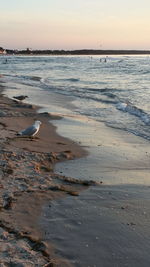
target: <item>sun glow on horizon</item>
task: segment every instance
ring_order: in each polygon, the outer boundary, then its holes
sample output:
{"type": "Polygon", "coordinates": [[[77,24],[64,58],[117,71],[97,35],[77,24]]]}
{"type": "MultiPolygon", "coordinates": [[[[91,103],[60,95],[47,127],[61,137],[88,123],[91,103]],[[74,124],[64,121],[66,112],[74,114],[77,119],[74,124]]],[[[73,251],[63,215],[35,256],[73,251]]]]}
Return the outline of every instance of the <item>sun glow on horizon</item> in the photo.
{"type": "Polygon", "coordinates": [[[0,23],[1,41],[0,46],[7,48],[13,48],[22,49],[29,47],[36,49],[80,49],[84,48],[99,49],[150,49],[150,20],[149,16],[150,4],[147,0],[139,1],[132,0],[132,4],[129,0],[121,4],[119,0],[111,0],[113,1],[106,0],[102,3],[97,0],[77,0],[74,2],[67,0],[57,0],[53,1],[43,0],[21,0],[23,1],[15,0],[11,2],[9,0],[5,0],[5,3],[1,3],[0,18],[0,23]]]}

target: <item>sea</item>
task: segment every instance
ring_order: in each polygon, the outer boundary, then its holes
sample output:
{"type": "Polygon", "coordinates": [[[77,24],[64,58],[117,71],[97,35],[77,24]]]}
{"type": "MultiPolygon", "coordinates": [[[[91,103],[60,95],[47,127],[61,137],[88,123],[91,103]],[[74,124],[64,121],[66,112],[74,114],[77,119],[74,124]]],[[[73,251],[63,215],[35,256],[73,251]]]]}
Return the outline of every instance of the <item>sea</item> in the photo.
{"type": "MultiPolygon", "coordinates": [[[[150,105],[149,101],[150,97],[150,56],[111,56],[107,57],[93,56],[6,56],[0,56],[0,73],[6,76],[2,79],[9,85],[13,95],[25,93],[26,92],[35,95],[40,95],[47,100],[37,103],[47,106],[50,95],[55,93],[66,98],[71,97],[74,106],[71,110],[71,112],[79,115],[83,115],[98,121],[103,121],[109,127],[118,128],[150,140],[150,105]]],[[[56,110],[63,115],[70,114],[70,111],[65,109],[63,101],[61,108],[56,110]]]]}
{"type": "MultiPolygon", "coordinates": [[[[61,115],[64,119],[58,122],[53,122],[58,128],[59,133],[68,137],[79,143],[86,139],[91,130],[88,126],[92,124],[98,127],[99,123],[103,123],[109,128],[114,128],[140,137],[150,142],[150,59],[149,55],[130,56],[128,55],[110,56],[25,56],[0,56],[0,74],[2,74],[1,82],[5,82],[6,89],[6,94],[10,97],[23,94],[28,96],[27,102],[34,104],[39,105],[43,111],[51,112],[53,114],[61,115]]],[[[77,167],[71,165],[69,174],[68,167],[59,165],[58,172],[68,175],[77,167]]],[[[80,174],[80,179],[84,176],[90,179],[92,175],[88,169],[87,164],[83,163],[85,172],[80,174]]],[[[93,143],[97,138],[92,132],[89,140],[82,145],[89,147],[87,142],[93,143]]],[[[99,179],[99,173],[94,179],[99,179]]],[[[99,160],[97,154],[96,158],[99,160]]]]}

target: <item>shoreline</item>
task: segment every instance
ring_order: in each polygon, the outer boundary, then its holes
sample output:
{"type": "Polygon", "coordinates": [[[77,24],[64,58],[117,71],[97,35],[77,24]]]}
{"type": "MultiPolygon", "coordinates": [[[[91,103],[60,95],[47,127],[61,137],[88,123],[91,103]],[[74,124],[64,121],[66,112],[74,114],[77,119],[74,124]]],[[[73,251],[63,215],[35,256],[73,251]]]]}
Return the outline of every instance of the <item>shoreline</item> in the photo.
{"type": "Polygon", "coordinates": [[[109,127],[102,122],[97,122],[93,120],[86,120],[81,122],[76,118],[71,118],[73,119],[68,121],[67,117],[62,119],[63,120],[54,123],[58,128],[60,134],[70,138],[75,141],[77,140],[82,146],[86,148],[89,153],[86,157],[73,161],[58,163],[55,167],[56,173],[68,176],[72,175],[73,177],[81,179],[92,179],[96,181],[103,181],[103,185],[122,185],[126,184],[131,185],[143,185],[150,186],[149,173],[149,158],[150,154],[149,141],[122,130],[109,127]],[[75,172],[77,168],[79,172],[75,172]]]}
{"type": "Polygon", "coordinates": [[[0,117],[1,139],[0,138],[1,154],[0,152],[1,171],[0,192],[1,190],[0,207],[0,240],[3,244],[0,253],[1,254],[0,261],[1,264],[6,264],[10,262],[26,264],[28,257],[31,258],[30,264],[40,264],[37,266],[71,266],[65,259],[58,258],[50,245],[42,241],[42,232],[38,225],[37,220],[40,215],[43,204],[54,199],[63,198],[69,194],[74,197],[78,196],[80,191],[85,190],[89,185],[94,183],[87,181],[82,182],[81,180],[54,174],[53,169],[55,163],[85,156],[88,155],[86,151],[72,140],[62,137],[56,133],[56,127],[49,123],[49,120],[60,119],[47,113],[37,113],[38,107],[29,104],[21,103],[4,96],[4,88],[1,86],[0,103],[1,110],[0,117]],[[42,120],[42,125],[40,131],[34,139],[16,137],[16,133],[26,127],[32,124],[35,119],[42,120]],[[8,257],[3,256],[5,252],[9,251],[7,247],[14,248],[16,256],[10,252],[8,257]],[[27,258],[26,260],[20,256],[20,242],[22,249],[27,258]]]}
{"type": "Polygon", "coordinates": [[[75,142],[79,128],[73,128],[72,135],[69,128],[75,123],[69,125],[64,123],[65,119],[60,119],[58,125],[54,123],[56,127],[48,123],[49,119],[61,118],[47,113],[37,113],[35,105],[15,102],[11,98],[0,98],[0,104],[2,113],[0,118],[1,136],[1,169],[2,177],[0,185],[2,200],[0,227],[0,240],[3,245],[1,251],[2,264],[7,267],[7,261],[11,262],[10,258],[25,267],[34,266],[44,267],[53,266],[64,267],[75,266],[79,267],[86,266],[95,266],[112,267],[120,266],[145,267],[150,266],[149,245],[150,236],[149,225],[150,219],[149,204],[150,185],[144,183],[144,177],[148,182],[149,162],[150,152],[148,142],[139,137],[109,128],[100,123],[99,128],[93,128],[91,133],[88,128],[89,124],[82,132],[84,139],[89,133],[94,146],[100,153],[97,161],[93,158],[95,166],[89,165],[95,179],[96,165],[100,164],[99,174],[102,178],[102,186],[89,186],[97,184],[89,181],[79,180],[80,172],[88,178],[82,163],[92,156],[83,150],[89,146],[89,137],[83,142],[75,142]],[[43,121],[43,127],[32,142],[29,138],[25,140],[14,137],[17,131],[32,123],[35,118],[43,121]],[[125,167],[128,180],[132,179],[136,182],[133,184],[104,184],[108,174],[113,180],[117,177],[123,178],[125,167]],[[71,165],[71,175],[64,172],[60,174],[53,173],[53,167],[56,163],[62,167],[71,165]],[[52,136],[57,128],[60,135],[52,136]],[[61,124],[69,135],[65,135],[61,124]],[[143,181],[143,184],[138,184],[138,179],[143,181]],[[7,251],[7,258],[2,258],[7,251]],[[72,161],[76,164],[73,170],[72,161]],[[67,136],[72,139],[68,139],[61,136],[67,136]],[[97,135],[100,141],[97,145],[97,135]],[[78,178],[73,180],[72,176],[78,178]],[[18,255],[13,259],[14,254],[18,255]],[[138,171],[141,166],[141,172],[138,171]],[[57,151],[53,149],[57,147],[57,151]]]}

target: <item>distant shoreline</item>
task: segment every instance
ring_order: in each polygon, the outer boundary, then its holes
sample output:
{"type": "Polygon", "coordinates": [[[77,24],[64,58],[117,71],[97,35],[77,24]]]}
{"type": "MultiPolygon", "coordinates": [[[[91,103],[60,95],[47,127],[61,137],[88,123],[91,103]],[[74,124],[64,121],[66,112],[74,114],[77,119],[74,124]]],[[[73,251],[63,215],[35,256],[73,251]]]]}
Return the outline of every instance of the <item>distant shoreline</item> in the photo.
{"type": "Polygon", "coordinates": [[[110,55],[148,55],[150,54],[150,50],[94,50],[90,49],[74,50],[32,50],[28,49],[24,50],[15,50],[7,49],[5,50],[7,55],[45,55],[107,55],[105,56],[110,55]]]}

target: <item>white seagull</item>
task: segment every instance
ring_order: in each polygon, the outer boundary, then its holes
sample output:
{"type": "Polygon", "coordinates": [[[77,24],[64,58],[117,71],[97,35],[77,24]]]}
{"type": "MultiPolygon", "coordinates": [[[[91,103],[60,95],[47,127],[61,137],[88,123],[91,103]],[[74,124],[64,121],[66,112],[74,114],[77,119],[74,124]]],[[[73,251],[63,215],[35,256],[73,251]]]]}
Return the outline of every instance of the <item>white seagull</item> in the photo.
{"type": "Polygon", "coordinates": [[[22,136],[28,136],[32,137],[36,134],[37,134],[40,128],[41,122],[42,121],[37,121],[39,120],[35,121],[35,123],[27,128],[19,132],[17,135],[22,136]]]}

